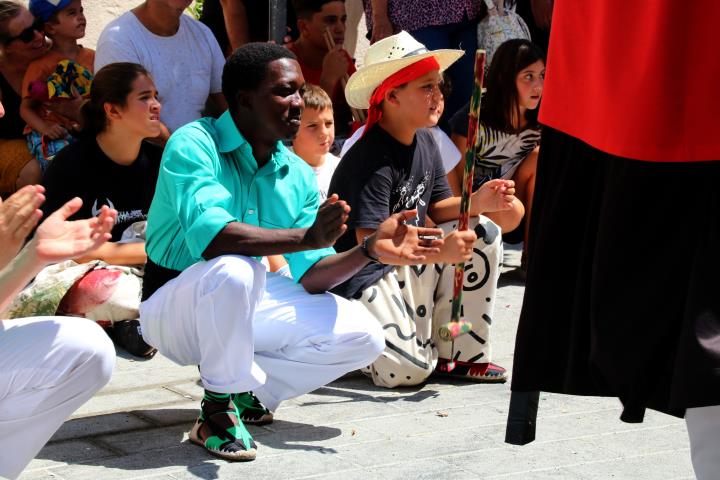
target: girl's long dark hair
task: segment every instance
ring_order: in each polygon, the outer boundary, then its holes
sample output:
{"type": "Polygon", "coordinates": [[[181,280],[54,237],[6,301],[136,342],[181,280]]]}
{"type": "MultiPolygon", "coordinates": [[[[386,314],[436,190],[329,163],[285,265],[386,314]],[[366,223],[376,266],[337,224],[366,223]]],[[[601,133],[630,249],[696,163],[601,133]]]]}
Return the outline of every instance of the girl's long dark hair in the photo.
{"type": "MultiPolygon", "coordinates": [[[[519,119],[520,113],[516,83],[517,74],[537,61],[545,61],[542,50],[530,41],[523,39],[513,39],[503,43],[496,51],[494,55],[486,77],[487,93],[483,95],[480,119],[482,123],[494,129],[506,132],[514,132],[518,129],[513,123],[513,118],[519,119]]],[[[537,113],[539,108],[526,111],[525,118],[531,128],[537,126],[537,113]]]]}
{"type": "Polygon", "coordinates": [[[127,98],[132,90],[132,85],[136,78],[142,75],[150,77],[148,72],[142,65],[126,62],[107,64],[96,73],[92,82],[89,99],[81,106],[83,133],[89,135],[96,135],[106,129],[108,122],[104,108],[105,102],[123,107],[127,105],[127,98]]]}

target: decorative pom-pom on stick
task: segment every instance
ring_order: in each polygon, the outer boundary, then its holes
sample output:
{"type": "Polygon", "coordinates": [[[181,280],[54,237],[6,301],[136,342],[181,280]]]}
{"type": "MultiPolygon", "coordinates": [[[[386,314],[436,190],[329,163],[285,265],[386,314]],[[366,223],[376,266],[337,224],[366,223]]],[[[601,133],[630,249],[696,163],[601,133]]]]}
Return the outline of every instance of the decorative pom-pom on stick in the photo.
{"type": "Polygon", "coordinates": [[[452,340],[457,337],[470,331],[472,327],[471,323],[463,319],[459,319],[458,321],[451,321],[442,326],[439,332],[439,335],[442,340],[448,341],[452,340]]]}

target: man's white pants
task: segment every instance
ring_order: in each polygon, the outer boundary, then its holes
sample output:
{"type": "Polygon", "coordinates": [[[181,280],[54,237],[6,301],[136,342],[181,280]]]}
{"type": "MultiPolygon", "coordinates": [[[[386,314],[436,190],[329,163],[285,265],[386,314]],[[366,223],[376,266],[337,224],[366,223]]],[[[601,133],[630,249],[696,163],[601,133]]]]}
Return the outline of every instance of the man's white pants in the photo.
{"type": "Polygon", "coordinates": [[[698,480],[720,479],[720,405],[687,409],[685,416],[691,449],[691,457],[695,474],[698,480]]]}
{"type": "Polygon", "coordinates": [[[306,393],[326,384],[347,372],[370,365],[384,349],[384,336],[380,325],[364,307],[328,293],[311,295],[300,285],[285,277],[267,272],[261,263],[243,256],[222,256],[207,262],[198,262],[159,289],[140,306],[140,320],[145,341],[155,347],[164,355],[181,365],[199,365],[201,378],[205,389],[220,393],[237,393],[253,391],[270,410],[275,410],[281,401],[306,393]]]}
{"type": "Polygon", "coordinates": [[[65,420],[78,408],[109,381],[115,364],[115,351],[111,341],[101,328],[91,321],[79,318],[45,317],[0,321],[0,477],[16,478],[65,420]]]}

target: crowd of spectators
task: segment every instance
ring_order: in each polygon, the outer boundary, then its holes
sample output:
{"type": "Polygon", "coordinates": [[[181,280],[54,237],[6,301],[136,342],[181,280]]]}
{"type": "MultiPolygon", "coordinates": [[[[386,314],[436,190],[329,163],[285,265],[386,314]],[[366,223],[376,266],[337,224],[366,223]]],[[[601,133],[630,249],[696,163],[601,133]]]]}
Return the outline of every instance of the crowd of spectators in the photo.
{"type": "MultiPolygon", "coordinates": [[[[244,424],[270,423],[277,405],[359,367],[379,387],[418,385],[434,373],[477,382],[506,382],[507,370],[493,362],[491,333],[503,240],[524,244],[518,279],[525,281],[533,243],[531,221],[543,129],[537,116],[543,93],[552,0],[297,0],[287,1],[205,0],[199,20],[185,13],[191,0],[146,0],[104,26],[95,50],[80,45],[87,23],[81,0],[30,0],[28,8],[13,0],[0,0],[0,183],[0,232],[19,245],[0,265],[10,262],[27,236],[29,246],[0,275],[14,280],[12,295],[2,295],[0,345],[22,328],[61,327],[54,343],[69,345],[66,316],[95,320],[122,347],[137,356],[151,358],[157,350],[179,364],[198,365],[205,393],[190,439],[213,454],[231,460],[255,459],[256,445],[244,424]],[[479,80],[474,71],[480,21],[498,11],[524,18],[531,38],[505,38],[479,80]],[[450,342],[438,337],[438,325],[450,319],[455,287],[464,289],[464,316],[473,320],[469,334],[450,342]],[[86,228],[62,254],[46,248],[53,224],[58,231],[86,228]],[[355,58],[359,22],[364,12],[370,46],[363,60],[355,58]],[[271,16],[287,18],[287,35],[280,43],[268,33],[271,16]],[[471,116],[470,98],[482,79],[485,83],[477,125],[471,116]],[[470,229],[460,230],[463,192],[470,196],[470,229]],[[37,260],[19,276],[14,273],[27,255],[37,260]],[[460,284],[453,264],[468,262],[460,284]],[[475,175],[463,186],[469,163],[475,175]]],[[[96,375],[77,399],[84,401],[108,380],[107,339],[101,340],[92,366],[96,375]]],[[[16,476],[60,423],[46,427],[2,475],[16,476]]],[[[72,412],[67,406],[55,416],[61,420],[72,412]]]]}
{"type": "MultiPolygon", "coordinates": [[[[48,216],[70,201],[72,220],[91,219],[110,210],[114,223],[107,241],[73,255],[73,260],[44,265],[33,283],[5,300],[3,316],[10,319],[84,317],[102,326],[117,345],[140,357],[152,357],[157,349],[179,363],[198,363],[207,392],[191,439],[217,455],[236,460],[254,458],[255,445],[243,424],[269,422],[278,403],[331,380],[349,369],[363,367],[377,386],[418,385],[434,372],[477,381],[506,381],[506,370],[492,362],[491,322],[501,254],[501,230],[517,228],[525,210],[515,191],[517,165],[537,154],[523,133],[539,131],[533,114],[542,93],[543,59],[529,41],[517,47],[491,68],[511,76],[490,93],[513,98],[511,107],[496,97],[501,123],[481,118],[511,153],[506,160],[493,157],[495,171],[484,170],[474,185],[471,230],[457,231],[459,181],[453,178],[466,148],[467,112],[459,109],[471,96],[478,23],[484,12],[479,3],[458,1],[449,6],[434,2],[293,0],[282,13],[289,23],[283,47],[257,43],[270,41],[268,2],[205,0],[199,21],[186,14],[189,0],[147,0],[105,25],[94,51],[80,44],[87,22],[81,0],[31,0],[28,8],[12,0],[0,1],[2,120],[2,192],[6,211],[42,194],[37,215],[48,216]],[[449,343],[436,339],[437,324],[450,315],[453,263],[465,260],[477,265],[466,274],[472,293],[465,294],[465,313],[488,321],[476,322],[472,335],[458,341],[455,357],[449,343]],[[280,325],[288,314],[279,299],[299,315],[310,315],[303,338],[317,337],[328,352],[316,358],[294,339],[281,344],[264,338],[263,329],[296,329],[280,325]],[[218,275],[236,279],[209,294],[217,317],[187,315],[208,302],[183,290],[217,280],[218,275]],[[273,248],[254,238],[253,228],[308,229],[300,248],[278,233],[273,248]],[[200,318],[207,328],[239,332],[232,346],[186,337],[200,318]],[[364,9],[373,46],[362,63],[354,58],[359,20],[364,9]],[[248,307],[242,320],[220,308],[227,300],[237,301],[246,284],[248,307]],[[266,294],[278,297],[269,310],[256,290],[268,268],[266,294]],[[165,325],[172,308],[179,323],[170,337],[165,325]],[[457,118],[459,137],[450,139],[450,117],[457,118]],[[240,361],[230,370],[225,357],[233,353],[240,361]],[[307,372],[298,376],[298,358],[309,364],[307,372]],[[252,256],[261,261],[232,259],[228,254],[252,256]],[[348,8],[353,12],[352,32],[347,31],[348,8]],[[347,333],[324,332],[329,323],[347,333]],[[398,310],[392,298],[401,298],[406,306],[398,310]],[[416,61],[424,65],[422,73],[410,68],[416,61]],[[435,268],[417,270],[416,264],[435,264],[435,268]],[[306,296],[332,289],[336,295],[306,296]],[[532,61],[516,60],[532,51],[532,61]],[[255,329],[255,346],[246,339],[255,329]]],[[[479,152],[476,164],[489,161],[479,152]]]]}

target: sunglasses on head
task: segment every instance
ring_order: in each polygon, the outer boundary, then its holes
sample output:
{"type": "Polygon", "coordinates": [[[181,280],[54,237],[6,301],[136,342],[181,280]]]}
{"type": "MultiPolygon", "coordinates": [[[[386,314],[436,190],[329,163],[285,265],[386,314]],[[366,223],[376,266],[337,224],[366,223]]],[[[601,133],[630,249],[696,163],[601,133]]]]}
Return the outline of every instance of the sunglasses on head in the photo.
{"type": "Polygon", "coordinates": [[[28,27],[23,30],[17,35],[9,38],[5,41],[5,46],[16,40],[19,40],[26,44],[31,42],[35,37],[35,32],[43,33],[44,22],[39,19],[35,19],[33,23],[28,27]]]}

